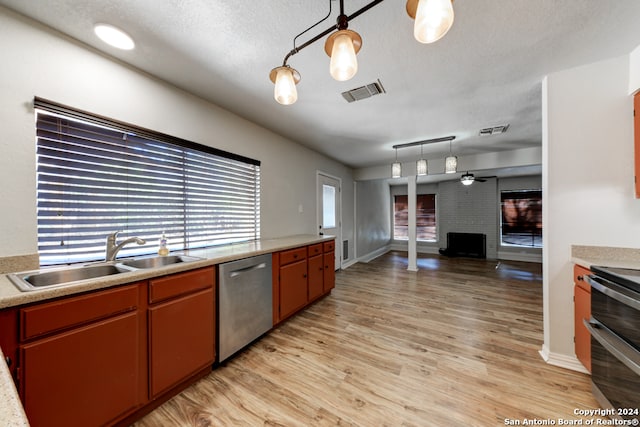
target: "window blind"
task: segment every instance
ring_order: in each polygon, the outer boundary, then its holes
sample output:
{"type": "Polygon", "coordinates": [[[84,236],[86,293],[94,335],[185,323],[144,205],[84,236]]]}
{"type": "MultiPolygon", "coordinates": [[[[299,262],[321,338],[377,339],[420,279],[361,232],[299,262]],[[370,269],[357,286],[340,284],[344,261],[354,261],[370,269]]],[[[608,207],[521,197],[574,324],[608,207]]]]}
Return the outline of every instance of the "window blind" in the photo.
{"type": "Polygon", "coordinates": [[[120,230],[119,240],[135,235],[148,241],[145,245],[128,244],[118,255],[127,256],[156,253],[160,236],[165,232],[170,250],[183,250],[257,239],[260,234],[260,165],[257,161],[143,129],[98,117],[93,120],[91,115],[36,98],[38,245],[41,265],[47,265],[90,261],[104,259],[106,235],[120,230]]]}

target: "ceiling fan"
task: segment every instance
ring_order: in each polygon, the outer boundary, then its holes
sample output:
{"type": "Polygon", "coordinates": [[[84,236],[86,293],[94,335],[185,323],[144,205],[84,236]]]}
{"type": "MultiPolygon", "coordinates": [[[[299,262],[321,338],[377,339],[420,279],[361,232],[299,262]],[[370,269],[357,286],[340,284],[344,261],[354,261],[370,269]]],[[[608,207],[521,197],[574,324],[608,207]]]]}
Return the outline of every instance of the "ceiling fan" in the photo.
{"type": "Polygon", "coordinates": [[[460,181],[462,184],[467,186],[472,184],[472,183],[476,181],[479,182],[486,182],[487,178],[493,178],[491,177],[475,177],[474,174],[467,172],[461,176],[460,181]]]}

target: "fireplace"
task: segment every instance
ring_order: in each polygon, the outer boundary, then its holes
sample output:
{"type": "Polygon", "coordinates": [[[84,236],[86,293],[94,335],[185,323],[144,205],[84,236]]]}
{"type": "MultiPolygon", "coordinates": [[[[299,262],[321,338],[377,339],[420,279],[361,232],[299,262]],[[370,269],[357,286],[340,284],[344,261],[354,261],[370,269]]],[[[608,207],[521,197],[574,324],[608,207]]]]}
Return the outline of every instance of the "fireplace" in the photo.
{"type": "Polygon", "coordinates": [[[439,250],[440,254],[447,256],[458,256],[478,258],[486,258],[486,235],[481,233],[471,233],[449,232],[447,234],[447,248],[439,250]]]}

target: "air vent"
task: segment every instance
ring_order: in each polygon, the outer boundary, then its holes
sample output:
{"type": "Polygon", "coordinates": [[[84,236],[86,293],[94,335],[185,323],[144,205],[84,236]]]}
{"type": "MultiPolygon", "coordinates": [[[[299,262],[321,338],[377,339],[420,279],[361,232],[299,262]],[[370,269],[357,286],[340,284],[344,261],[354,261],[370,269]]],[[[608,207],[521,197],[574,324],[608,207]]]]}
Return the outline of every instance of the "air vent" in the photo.
{"type": "Polygon", "coordinates": [[[343,91],[342,95],[349,103],[372,97],[386,92],[379,79],[376,82],[344,92],[343,91]]]}
{"type": "Polygon", "coordinates": [[[488,136],[492,135],[499,134],[506,132],[509,127],[508,123],[507,125],[504,125],[486,128],[480,130],[479,135],[482,136],[488,136]]]}

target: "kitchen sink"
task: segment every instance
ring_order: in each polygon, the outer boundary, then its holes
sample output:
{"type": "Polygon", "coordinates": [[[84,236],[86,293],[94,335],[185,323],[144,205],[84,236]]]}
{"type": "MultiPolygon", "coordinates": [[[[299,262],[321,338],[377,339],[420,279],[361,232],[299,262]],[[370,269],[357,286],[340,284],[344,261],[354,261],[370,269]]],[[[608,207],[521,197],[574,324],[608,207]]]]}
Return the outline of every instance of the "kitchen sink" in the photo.
{"type": "Polygon", "coordinates": [[[113,263],[104,264],[88,265],[77,267],[71,267],[47,271],[36,271],[12,274],[8,275],[9,279],[22,291],[31,291],[39,289],[72,284],[79,281],[107,276],[132,271],[132,269],[113,263]]]}
{"type": "Polygon", "coordinates": [[[183,255],[170,255],[168,256],[157,256],[141,258],[135,258],[135,259],[120,261],[122,265],[136,269],[141,269],[156,268],[179,263],[196,261],[202,259],[200,258],[183,255]]]}
{"type": "Polygon", "coordinates": [[[8,279],[21,291],[31,291],[72,285],[84,280],[93,279],[144,269],[152,269],[180,263],[196,261],[203,258],[181,255],[170,255],[168,256],[158,256],[135,258],[91,264],[46,270],[40,270],[7,274],[8,279]]]}

